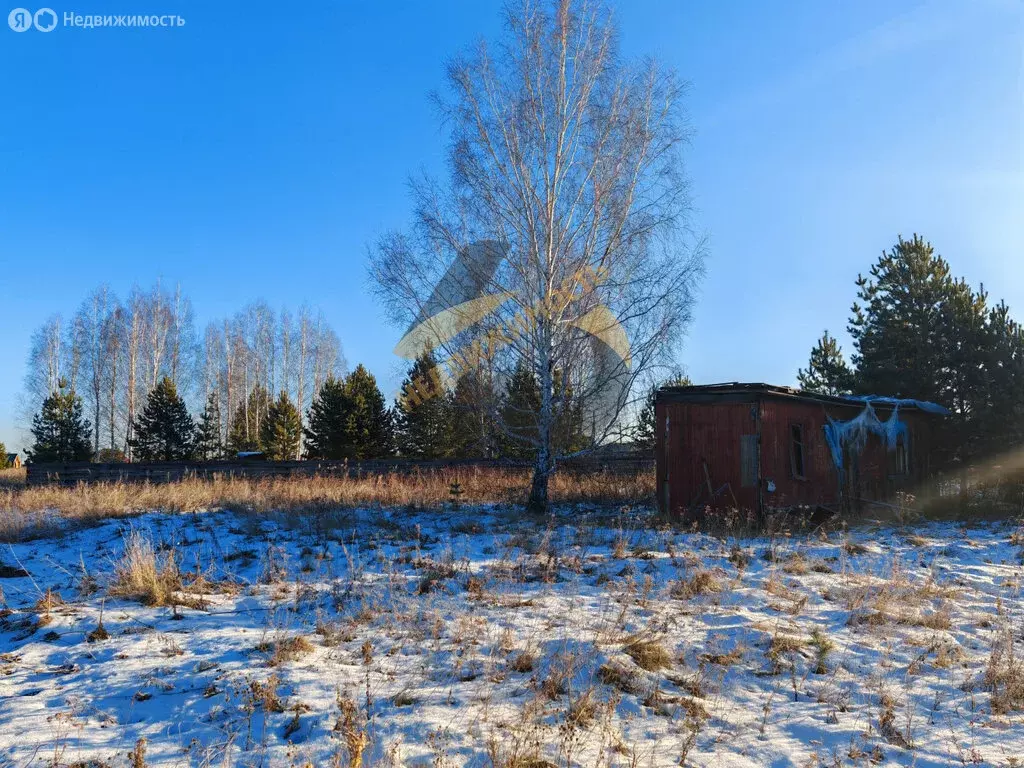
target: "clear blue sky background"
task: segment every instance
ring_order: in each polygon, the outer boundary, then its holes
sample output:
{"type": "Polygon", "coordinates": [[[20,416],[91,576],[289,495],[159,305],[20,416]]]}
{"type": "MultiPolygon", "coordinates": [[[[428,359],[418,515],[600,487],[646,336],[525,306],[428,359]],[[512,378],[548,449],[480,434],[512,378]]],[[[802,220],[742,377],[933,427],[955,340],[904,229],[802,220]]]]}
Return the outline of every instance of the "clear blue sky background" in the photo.
{"type": "MultiPolygon", "coordinates": [[[[442,173],[444,139],[427,93],[443,85],[443,61],[480,37],[500,32],[499,5],[480,0],[416,2],[110,2],[76,3],[76,14],[175,13],[187,24],[175,29],[71,29],[17,34],[0,25],[0,305],[0,439],[19,449],[14,417],[31,330],[56,310],[70,314],[90,288],[105,282],[123,296],[134,283],[179,282],[194,301],[198,327],[260,296],[276,307],[307,302],[322,307],[340,335],[349,364],[365,362],[391,393],[400,379],[401,364],[390,352],[400,332],[387,326],[366,288],[366,252],[379,233],[410,221],[406,178],[421,168],[442,173]]],[[[744,379],[790,384],[822,329],[830,328],[843,339],[856,276],[901,234],[922,233],[973,283],[982,282],[1024,317],[1024,178],[1022,174],[1024,17],[1020,0],[901,2],[870,0],[761,2],[757,0],[633,0],[617,3],[624,52],[660,57],[692,84],[687,104],[695,134],[687,159],[696,205],[694,224],[709,235],[710,261],[682,363],[697,382],[744,379]]]]}

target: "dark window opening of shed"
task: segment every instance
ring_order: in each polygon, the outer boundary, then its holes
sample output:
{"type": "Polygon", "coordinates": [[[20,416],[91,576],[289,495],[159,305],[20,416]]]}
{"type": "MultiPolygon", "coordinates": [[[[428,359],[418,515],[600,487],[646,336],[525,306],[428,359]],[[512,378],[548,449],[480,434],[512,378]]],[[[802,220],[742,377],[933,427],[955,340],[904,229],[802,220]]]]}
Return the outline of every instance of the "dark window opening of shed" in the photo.
{"type": "Polygon", "coordinates": [[[909,452],[905,436],[901,434],[898,436],[895,448],[891,454],[891,474],[897,476],[907,476],[910,472],[909,452]]]}
{"type": "Polygon", "coordinates": [[[802,479],[806,477],[805,468],[805,449],[802,425],[796,424],[791,425],[791,467],[794,478],[802,479]]]}

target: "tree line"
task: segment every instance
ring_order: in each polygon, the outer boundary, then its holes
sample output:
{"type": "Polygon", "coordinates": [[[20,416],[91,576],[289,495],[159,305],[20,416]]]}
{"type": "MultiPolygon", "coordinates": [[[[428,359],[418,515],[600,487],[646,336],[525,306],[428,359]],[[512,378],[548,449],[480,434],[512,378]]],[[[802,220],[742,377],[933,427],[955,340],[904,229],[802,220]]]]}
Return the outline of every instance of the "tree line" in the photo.
{"type": "MultiPolygon", "coordinates": [[[[90,455],[107,460],[130,460],[135,458],[137,440],[134,431],[148,397],[165,377],[174,385],[177,394],[200,409],[214,400],[219,413],[235,414],[240,407],[247,416],[241,428],[247,440],[256,439],[250,428],[261,422],[270,403],[258,393],[285,391],[301,413],[328,377],[339,375],[345,366],[340,341],[321,313],[305,305],[296,312],[285,309],[276,312],[264,301],[251,303],[229,318],[208,323],[201,336],[197,333],[191,301],[177,286],[172,292],[159,282],[149,289],[135,288],[122,301],[105,285],[90,292],[69,319],[56,313],[33,333],[25,379],[24,417],[35,414],[43,402],[55,395],[73,392],[82,400],[83,418],[88,419],[90,455]]],[[[219,442],[228,445],[231,421],[221,420],[219,442]]]]}
{"type": "Polygon", "coordinates": [[[802,389],[829,394],[879,394],[938,402],[952,412],[940,427],[940,443],[946,465],[976,464],[1020,446],[1024,439],[1024,331],[1003,301],[992,303],[983,285],[974,290],[964,279],[954,277],[947,261],[926,240],[915,234],[909,241],[900,237],[892,249],[883,253],[866,276],[860,275],[847,329],[855,349],[848,363],[835,337],[826,331],[812,350],[808,366],[797,374],[802,389]]]}
{"type": "MultiPolygon", "coordinates": [[[[133,461],[215,460],[252,452],[273,460],[313,459],[366,460],[398,456],[415,459],[490,458],[531,459],[535,447],[540,394],[536,378],[527,366],[521,366],[499,391],[476,372],[464,375],[453,389],[444,385],[434,356],[426,351],[412,364],[396,402],[389,406],[373,375],[361,364],[343,378],[330,373],[315,394],[304,417],[285,388],[274,398],[262,383],[257,383],[228,419],[221,416],[219,392],[211,391],[200,414],[194,419],[171,376],[162,377],[148,395],[130,427],[128,446],[133,461]]],[[[94,453],[92,425],[84,413],[83,401],[67,379],[61,378],[56,391],[47,396],[32,421],[33,446],[27,451],[30,462],[51,462],[128,460],[128,454],[94,453]]],[[[556,427],[558,448],[566,454],[591,447],[578,401],[564,409],[556,427]]]]}

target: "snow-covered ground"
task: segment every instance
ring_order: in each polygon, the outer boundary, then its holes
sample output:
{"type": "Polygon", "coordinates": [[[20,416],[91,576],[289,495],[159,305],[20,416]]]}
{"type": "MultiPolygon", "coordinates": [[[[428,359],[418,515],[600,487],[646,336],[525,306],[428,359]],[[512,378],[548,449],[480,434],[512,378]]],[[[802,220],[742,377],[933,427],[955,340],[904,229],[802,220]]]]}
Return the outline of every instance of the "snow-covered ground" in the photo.
{"type": "Polygon", "coordinates": [[[145,765],[347,766],[360,751],[363,765],[637,766],[778,766],[1024,764],[1024,687],[1024,670],[1021,543],[1010,524],[926,524],[907,531],[874,527],[828,536],[735,540],[654,528],[645,512],[604,513],[568,508],[549,521],[529,521],[510,508],[467,508],[457,511],[370,510],[280,517],[230,513],[148,514],[50,538],[0,546],[0,584],[7,605],[0,620],[0,765],[145,765]],[[182,587],[157,607],[123,595],[126,541],[142,559],[151,541],[161,562],[176,561],[182,587]]]}

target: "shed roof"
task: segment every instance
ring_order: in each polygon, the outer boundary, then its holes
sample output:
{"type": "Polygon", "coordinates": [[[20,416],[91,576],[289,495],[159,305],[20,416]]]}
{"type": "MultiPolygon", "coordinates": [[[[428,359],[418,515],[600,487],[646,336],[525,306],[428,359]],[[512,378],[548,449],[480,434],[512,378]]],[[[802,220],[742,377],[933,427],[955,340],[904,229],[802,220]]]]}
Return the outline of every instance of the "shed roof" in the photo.
{"type": "Polygon", "coordinates": [[[862,409],[867,404],[877,407],[888,408],[914,409],[933,414],[948,415],[949,411],[945,407],[931,402],[913,399],[871,395],[848,395],[836,396],[804,391],[789,387],[758,383],[726,382],[720,384],[660,387],[655,398],[663,402],[753,402],[765,398],[798,400],[811,403],[816,402],[862,409]]]}

